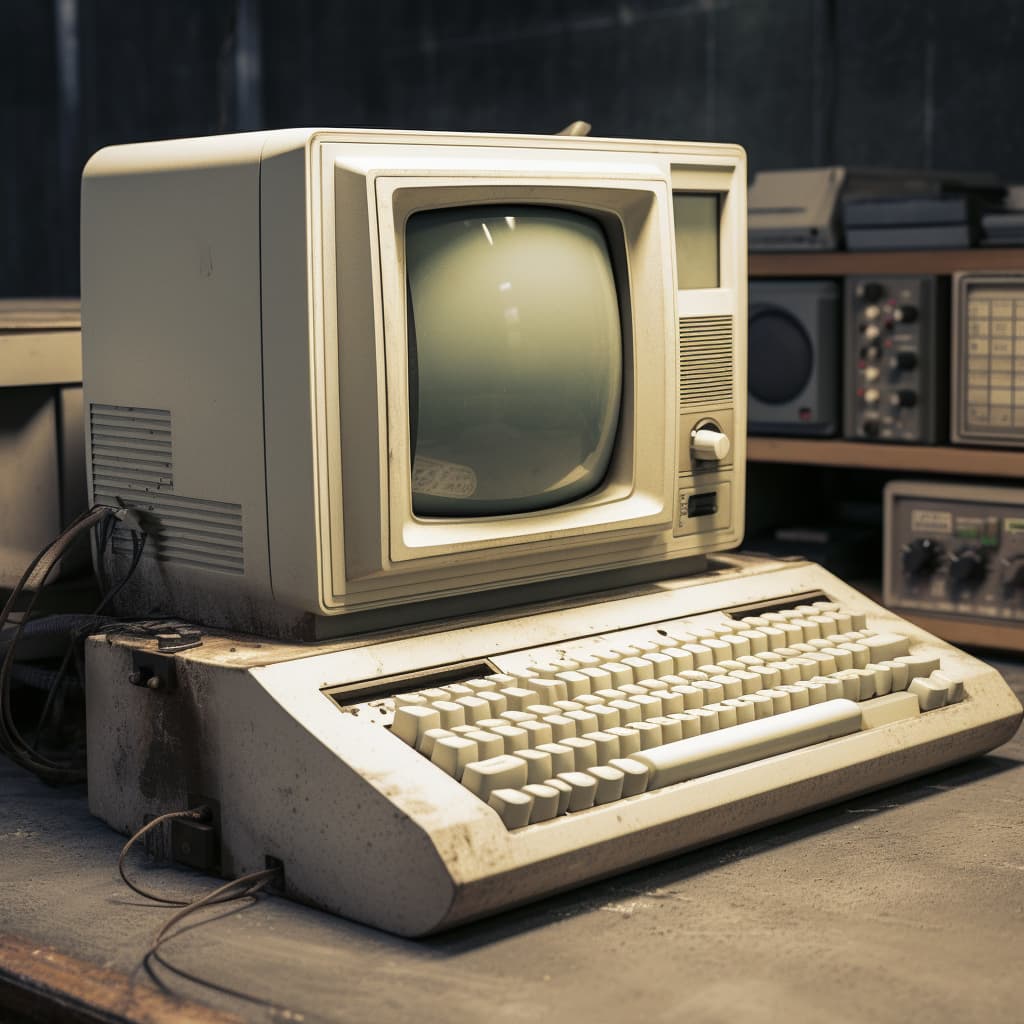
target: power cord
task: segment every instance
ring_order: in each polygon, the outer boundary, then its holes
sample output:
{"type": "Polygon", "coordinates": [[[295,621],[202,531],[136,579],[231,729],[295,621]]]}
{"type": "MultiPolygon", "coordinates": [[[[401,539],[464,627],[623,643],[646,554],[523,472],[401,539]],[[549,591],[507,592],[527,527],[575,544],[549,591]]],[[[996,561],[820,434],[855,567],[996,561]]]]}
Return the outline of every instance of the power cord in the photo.
{"type": "Polygon", "coordinates": [[[124,584],[136,568],[145,543],[145,533],[139,516],[133,510],[102,505],[95,505],[72,521],[57,538],[36,555],[14,587],[0,612],[0,633],[8,622],[25,591],[31,591],[31,597],[15,628],[0,666],[0,748],[17,763],[50,783],[82,781],[85,777],[84,766],[73,759],[43,754],[37,748],[38,743],[29,743],[14,719],[11,698],[13,666],[18,642],[53,571],[72,544],[97,526],[101,528],[100,542],[104,547],[118,522],[125,523],[133,531],[133,559],[128,574],[100,603],[100,611],[124,584]]]}
{"type": "Polygon", "coordinates": [[[206,907],[254,898],[275,878],[280,876],[281,869],[277,867],[250,872],[223,884],[202,896],[189,900],[169,898],[146,890],[127,877],[125,864],[128,853],[134,844],[150,831],[171,820],[180,819],[208,821],[212,815],[208,807],[201,805],[190,809],[165,813],[154,818],[132,835],[122,848],[118,861],[118,870],[122,879],[134,892],[152,901],[181,908],[164,923],[143,955],[141,963],[156,985],[166,990],[167,986],[153,969],[153,963],[158,963],[167,970],[189,981],[270,1009],[289,1019],[302,1019],[300,1015],[277,1003],[196,975],[168,961],[161,953],[161,947],[186,929],[174,930],[185,918],[206,907]]]}

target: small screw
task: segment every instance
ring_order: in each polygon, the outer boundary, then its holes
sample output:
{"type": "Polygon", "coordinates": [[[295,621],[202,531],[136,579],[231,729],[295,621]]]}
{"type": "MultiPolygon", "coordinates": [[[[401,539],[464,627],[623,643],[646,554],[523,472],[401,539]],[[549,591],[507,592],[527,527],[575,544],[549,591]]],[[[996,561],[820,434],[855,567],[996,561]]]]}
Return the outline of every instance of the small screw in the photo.
{"type": "Polygon", "coordinates": [[[162,688],[162,681],[158,676],[150,676],[145,682],[145,686],[149,689],[154,690],[162,688]]]}

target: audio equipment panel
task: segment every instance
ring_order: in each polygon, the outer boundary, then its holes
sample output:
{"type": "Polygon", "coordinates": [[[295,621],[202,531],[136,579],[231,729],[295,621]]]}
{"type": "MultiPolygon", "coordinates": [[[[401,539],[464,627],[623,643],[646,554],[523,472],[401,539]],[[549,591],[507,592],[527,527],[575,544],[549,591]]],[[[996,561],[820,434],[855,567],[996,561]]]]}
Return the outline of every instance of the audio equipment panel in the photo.
{"type": "Polygon", "coordinates": [[[893,480],[884,489],[884,533],[883,604],[895,609],[918,610],[967,620],[1024,622],[1024,488],[893,480]]]}
{"type": "Polygon", "coordinates": [[[1024,272],[989,273],[979,272],[958,272],[953,279],[952,346],[951,373],[952,407],[951,438],[953,443],[1013,446],[1024,446],[1024,272]]]}
{"type": "Polygon", "coordinates": [[[845,280],[844,395],[844,436],[850,439],[925,444],[944,443],[948,432],[948,285],[937,276],[849,277],[845,280]]]}
{"type": "Polygon", "coordinates": [[[749,283],[748,366],[748,433],[761,434],[833,436],[840,430],[839,381],[841,371],[840,288],[833,280],[762,280],[749,283]]]}

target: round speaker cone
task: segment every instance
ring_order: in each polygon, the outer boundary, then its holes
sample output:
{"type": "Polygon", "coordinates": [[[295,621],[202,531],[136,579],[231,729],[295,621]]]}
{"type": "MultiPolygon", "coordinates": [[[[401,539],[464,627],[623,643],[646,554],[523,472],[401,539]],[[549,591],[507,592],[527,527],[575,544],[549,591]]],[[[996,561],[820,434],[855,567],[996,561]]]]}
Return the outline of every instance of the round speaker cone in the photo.
{"type": "Polygon", "coordinates": [[[768,307],[759,311],[755,310],[750,318],[748,334],[748,383],[750,395],[767,404],[781,404],[792,400],[803,391],[809,381],[813,367],[813,350],[810,340],[801,324],[786,311],[775,307],[768,307]]]}

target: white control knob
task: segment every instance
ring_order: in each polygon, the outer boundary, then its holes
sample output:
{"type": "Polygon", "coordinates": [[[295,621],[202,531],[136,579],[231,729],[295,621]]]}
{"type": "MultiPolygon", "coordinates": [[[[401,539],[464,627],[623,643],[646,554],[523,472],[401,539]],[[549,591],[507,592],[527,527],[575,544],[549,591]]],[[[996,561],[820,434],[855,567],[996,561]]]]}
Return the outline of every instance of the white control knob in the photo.
{"type": "Polygon", "coordinates": [[[865,339],[871,341],[877,339],[881,333],[879,327],[875,324],[871,323],[866,326],[863,332],[865,339]]]}
{"type": "Polygon", "coordinates": [[[724,459],[728,455],[731,446],[729,438],[723,433],[713,429],[704,428],[694,431],[691,435],[691,447],[694,455],[698,460],[715,461],[724,459]]]}

